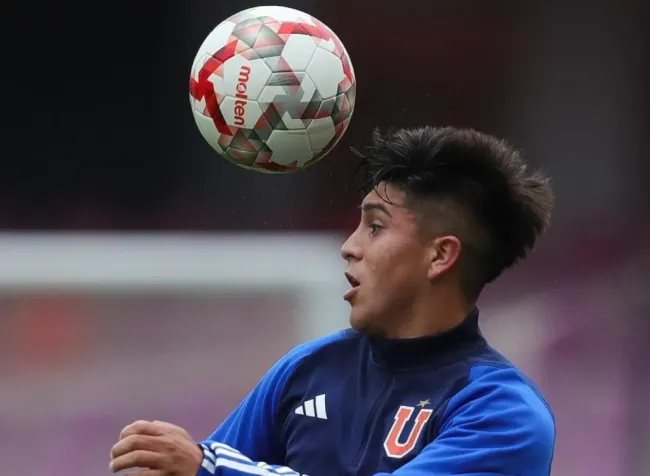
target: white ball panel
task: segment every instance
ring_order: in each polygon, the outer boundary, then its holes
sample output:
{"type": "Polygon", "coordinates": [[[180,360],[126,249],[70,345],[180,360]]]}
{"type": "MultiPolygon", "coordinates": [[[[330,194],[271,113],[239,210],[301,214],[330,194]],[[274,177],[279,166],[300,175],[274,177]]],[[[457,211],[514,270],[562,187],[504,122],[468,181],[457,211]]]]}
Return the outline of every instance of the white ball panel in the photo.
{"type": "Polygon", "coordinates": [[[223,154],[223,151],[218,142],[220,135],[215,126],[211,118],[207,117],[200,112],[194,109],[193,111],[193,115],[198,128],[201,134],[208,143],[212,147],[221,154],[223,154]]]}
{"type": "Polygon", "coordinates": [[[324,49],[329,52],[333,53],[336,47],[334,40],[330,38],[331,39],[325,40],[320,40],[318,47],[324,49]]]}
{"type": "Polygon", "coordinates": [[[262,111],[258,103],[253,101],[243,101],[239,99],[231,97],[225,97],[219,106],[225,121],[228,125],[250,129],[254,128],[262,113],[262,111]]]}
{"type": "Polygon", "coordinates": [[[303,96],[302,94],[301,102],[305,103],[309,103],[313,98],[316,92],[316,86],[310,77],[305,73],[301,81],[301,87],[303,91],[303,96]]]}
{"type": "Polygon", "coordinates": [[[289,36],[289,37],[282,51],[281,56],[294,71],[304,71],[308,68],[309,63],[313,56],[317,47],[313,38],[307,35],[293,34],[289,36]]]}
{"type": "Polygon", "coordinates": [[[307,132],[304,130],[276,130],[272,132],[267,142],[268,147],[273,151],[272,157],[272,161],[281,165],[288,165],[297,161],[299,166],[303,165],[312,158],[314,154],[311,145],[307,132]]]}
{"type": "Polygon", "coordinates": [[[204,115],[203,112],[206,108],[206,102],[204,98],[200,99],[196,99],[190,95],[190,101],[193,111],[194,114],[199,114],[204,115]]]}
{"type": "Polygon", "coordinates": [[[321,48],[318,47],[307,69],[307,73],[314,83],[318,92],[324,99],[334,97],[338,91],[338,86],[345,76],[343,69],[343,65],[339,57],[321,48]]]}
{"type": "Polygon", "coordinates": [[[213,73],[207,79],[213,84],[215,93],[222,96],[226,96],[226,85],[223,77],[217,74],[213,73]]]}
{"type": "Polygon", "coordinates": [[[288,112],[285,112],[282,116],[282,121],[288,130],[305,130],[305,125],[303,119],[299,118],[292,118],[288,112]]]}
{"type": "Polygon", "coordinates": [[[223,79],[224,95],[235,97],[239,95],[244,95],[250,100],[254,100],[258,98],[272,73],[270,69],[262,59],[249,60],[241,55],[236,55],[226,61],[223,65],[223,79]]]}
{"type": "Polygon", "coordinates": [[[329,117],[313,120],[307,129],[308,136],[310,140],[311,146],[314,151],[320,151],[326,147],[336,135],[334,121],[329,117]]]}
{"type": "MultiPolygon", "coordinates": [[[[284,102],[290,98],[288,97],[284,86],[267,85],[260,94],[256,101],[266,104],[277,102],[284,102]]],[[[304,103],[308,103],[313,97],[316,91],[316,87],[311,79],[306,74],[302,73],[302,77],[300,80],[300,87],[302,90],[302,96],[298,98],[293,98],[293,100],[304,103]]]]}

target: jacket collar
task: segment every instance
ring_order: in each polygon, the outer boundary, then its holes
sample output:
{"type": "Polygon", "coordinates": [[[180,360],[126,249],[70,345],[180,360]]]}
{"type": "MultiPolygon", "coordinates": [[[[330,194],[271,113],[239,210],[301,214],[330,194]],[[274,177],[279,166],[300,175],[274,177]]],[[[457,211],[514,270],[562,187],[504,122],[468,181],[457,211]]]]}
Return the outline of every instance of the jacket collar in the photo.
{"type": "Polygon", "coordinates": [[[444,332],[415,338],[396,339],[367,336],[369,340],[372,354],[375,362],[381,366],[393,369],[405,369],[416,368],[439,363],[445,363],[456,358],[458,352],[464,349],[478,345],[487,345],[480,331],[478,323],[479,312],[476,307],[459,325],[444,332]]]}

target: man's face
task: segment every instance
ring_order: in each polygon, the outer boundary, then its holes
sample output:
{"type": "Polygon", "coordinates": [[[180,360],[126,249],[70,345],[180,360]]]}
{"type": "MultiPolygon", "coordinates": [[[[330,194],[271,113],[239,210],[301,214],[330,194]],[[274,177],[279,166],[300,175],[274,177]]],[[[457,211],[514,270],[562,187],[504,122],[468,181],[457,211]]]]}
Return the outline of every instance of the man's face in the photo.
{"type": "Polygon", "coordinates": [[[399,324],[399,319],[409,312],[411,304],[419,293],[425,292],[429,282],[427,276],[430,263],[430,253],[418,232],[416,215],[405,206],[406,197],[403,191],[393,185],[381,183],[377,189],[366,196],[362,203],[360,224],[342,247],[342,256],[348,263],[347,276],[351,284],[350,290],[345,294],[345,298],[351,305],[350,323],[354,328],[374,333],[383,334],[390,333],[390,329],[399,324]]]}

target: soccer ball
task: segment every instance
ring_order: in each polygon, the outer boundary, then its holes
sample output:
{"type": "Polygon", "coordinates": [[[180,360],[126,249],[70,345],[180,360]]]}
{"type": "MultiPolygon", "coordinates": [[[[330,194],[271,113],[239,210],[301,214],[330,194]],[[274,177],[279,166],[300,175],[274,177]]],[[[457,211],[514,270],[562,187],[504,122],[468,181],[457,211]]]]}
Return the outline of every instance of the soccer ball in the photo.
{"type": "Polygon", "coordinates": [[[234,15],[217,26],[203,42],[193,63],[190,81],[190,101],[194,118],[203,138],[222,156],[239,166],[260,172],[277,173],[290,172],[305,168],[326,156],[340,139],[349,125],[354,108],[356,84],[353,68],[343,44],[327,26],[308,14],[286,7],[268,6],[248,9],[234,15]]]}

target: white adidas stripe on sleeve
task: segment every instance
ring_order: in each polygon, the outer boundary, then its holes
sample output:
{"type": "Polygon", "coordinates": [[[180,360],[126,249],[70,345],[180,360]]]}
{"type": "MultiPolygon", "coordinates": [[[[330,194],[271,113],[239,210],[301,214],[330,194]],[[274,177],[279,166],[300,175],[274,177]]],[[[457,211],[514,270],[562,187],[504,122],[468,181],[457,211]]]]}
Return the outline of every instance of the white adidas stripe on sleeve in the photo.
{"type": "Polygon", "coordinates": [[[316,413],[317,417],[323,419],[327,419],[327,413],[325,403],[325,394],[321,394],[323,395],[318,395],[315,399],[316,409],[316,413]]]}
{"type": "Polygon", "coordinates": [[[204,452],[204,458],[200,466],[211,474],[218,476],[229,476],[234,474],[264,476],[308,476],[306,475],[301,475],[289,467],[269,465],[262,462],[255,462],[230,446],[216,442],[209,442],[209,446],[204,443],[200,444],[204,452]]]}

